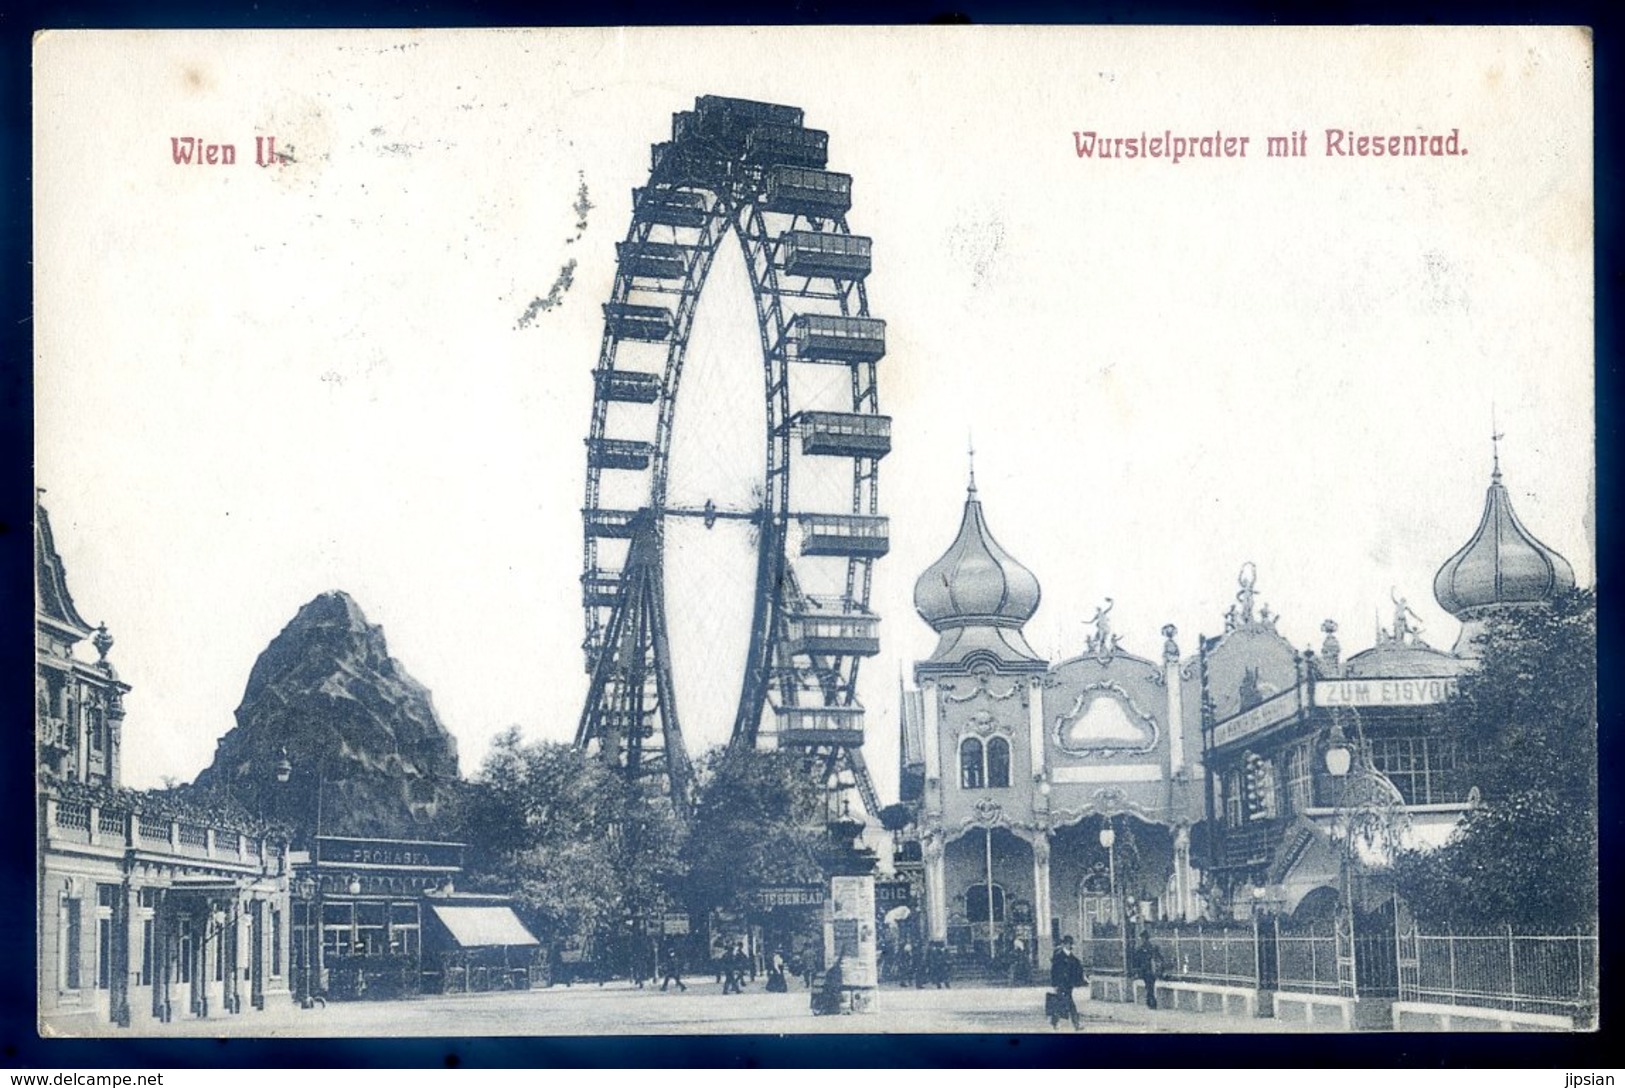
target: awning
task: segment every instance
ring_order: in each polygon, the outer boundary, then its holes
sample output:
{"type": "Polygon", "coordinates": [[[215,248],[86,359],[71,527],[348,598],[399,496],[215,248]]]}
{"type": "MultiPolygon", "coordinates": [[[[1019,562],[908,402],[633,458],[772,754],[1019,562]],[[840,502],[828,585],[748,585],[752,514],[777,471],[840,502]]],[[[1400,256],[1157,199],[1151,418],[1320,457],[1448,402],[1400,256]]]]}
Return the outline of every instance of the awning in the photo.
{"type": "Polygon", "coordinates": [[[472,906],[431,904],[431,910],[444,925],[458,945],[465,948],[504,946],[518,947],[539,946],[540,942],[530,933],[508,906],[472,906]]]}
{"type": "Polygon", "coordinates": [[[244,883],[232,880],[203,876],[183,876],[175,877],[168,890],[173,893],[187,892],[218,894],[239,892],[252,889],[252,882],[244,883]]]}

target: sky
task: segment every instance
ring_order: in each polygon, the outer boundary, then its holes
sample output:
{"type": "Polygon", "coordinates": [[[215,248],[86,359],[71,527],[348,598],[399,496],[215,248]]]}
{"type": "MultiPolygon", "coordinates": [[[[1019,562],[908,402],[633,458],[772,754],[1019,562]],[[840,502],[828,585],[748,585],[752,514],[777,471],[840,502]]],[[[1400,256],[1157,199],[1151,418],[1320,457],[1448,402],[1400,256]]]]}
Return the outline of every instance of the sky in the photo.
{"type": "MultiPolygon", "coordinates": [[[[36,473],[80,612],[115,635],[112,659],[131,686],[123,741],[127,785],[193,778],[231,724],[254,659],[304,602],[332,588],[349,592],[433,699],[471,774],[499,731],[568,741],[585,695],[579,586],[584,457],[604,303],[650,149],[701,93],[792,103],[830,136],[830,168],[854,175],[853,231],[875,237],[869,310],[889,323],[879,394],[894,435],[879,481],[892,550],[874,569],[883,652],[862,666],[868,760],[883,795],[895,796],[898,681],[935,643],[912,607],[912,584],[957,532],[971,447],[988,525],[1044,588],[1027,639],[1057,660],[1082,652],[1087,620],[1108,597],[1124,649],[1154,657],[1169,621],[1186,652],[1221,626],[1244,562],[1293,643],[1318,646],[1322,619],[1336,618],[1346,653],[1365,647],[1403,595],[1434,645],[1451,646],[1459,626],[1432,600],[1432,575],[1477,527],[1498,429],[1505,482],[1524,524],[1594,581],[1590,43],[1564,29],[1386,30],[910,29],[46,34],[36,43],[36,473]],[[1250,138],[1245,157],[1080,158],[1075,132],[1130,138],[1167,132],[1250,138]],[[1371,135],[1456,134],[1462,156],[1395,158],[1326,155],[1329,128],[1371,135]],[[175,165],[171,140],[235,144],[234,166],[175,165]],[[1300,131],[1307,155],[1269,158],[1264,137],[1300,131]],[[253,165],[255,136],[273,136],[291,163],[253,165]]],[[[743,268],[721,257],[702,301],[674,434],[674,493],[748,505],[762,426],[760,360],[743,268]]],[[[750,599],[749,539],[690,528],[667,573],[681,704],[692,748],[726,739],[732,661],[750,599]]]]}

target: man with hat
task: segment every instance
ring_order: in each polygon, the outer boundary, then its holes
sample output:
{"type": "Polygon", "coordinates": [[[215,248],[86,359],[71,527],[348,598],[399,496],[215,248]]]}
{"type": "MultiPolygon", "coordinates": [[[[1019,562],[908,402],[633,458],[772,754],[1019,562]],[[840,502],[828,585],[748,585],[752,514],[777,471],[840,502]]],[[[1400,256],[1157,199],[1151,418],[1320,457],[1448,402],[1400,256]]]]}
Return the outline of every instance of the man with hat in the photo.
{"type": "Polygon", "coordinates": [[[1069,1019],[1076,1031],[1081,1027],[1080,1018],[1073,994],[1074,989],[1087,983],[1082,963],[1074,953],[1074,939],[1067,935],[1052,956],[1051,981],[1055,993],[1048,995],[1047,1010],[1052,1028],[1056,1027],[1061,1018],[1069,1019]]]}

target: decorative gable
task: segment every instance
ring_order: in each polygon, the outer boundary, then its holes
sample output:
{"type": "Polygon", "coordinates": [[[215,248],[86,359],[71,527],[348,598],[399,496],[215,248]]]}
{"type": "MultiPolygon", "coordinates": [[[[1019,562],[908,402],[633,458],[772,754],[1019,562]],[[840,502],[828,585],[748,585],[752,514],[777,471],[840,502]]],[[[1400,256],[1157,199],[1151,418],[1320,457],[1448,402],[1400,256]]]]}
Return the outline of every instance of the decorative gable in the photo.
{"type": "Polygon", "coordinates": [[[1074,754],[1107,757],[1148,752],[1156,748],[1161,731],[1156,719],[1137,705],[1127,691],[1115,682],[1104,681],[1086,685],[1078,695],[1071,708],[1057,717],[1055,736],[1061,750],[1074,754]]]}

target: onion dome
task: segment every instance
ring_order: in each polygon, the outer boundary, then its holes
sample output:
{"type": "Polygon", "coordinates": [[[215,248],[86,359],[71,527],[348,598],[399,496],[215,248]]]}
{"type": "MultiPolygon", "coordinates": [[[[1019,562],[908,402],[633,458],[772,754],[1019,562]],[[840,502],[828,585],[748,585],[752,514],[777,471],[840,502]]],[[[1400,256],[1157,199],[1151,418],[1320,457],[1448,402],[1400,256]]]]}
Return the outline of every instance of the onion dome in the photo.
{"type": "Polygon", "coordinates": [[[926,570],[916,582],[914,596],[917,612],[936,630],[973,625],[1020,628],[1036,611],[1041,596],[1037,578],[999,545],[988,530],[973,479],[969,487],[959,534],[946,553],[926,570]]]}
{"type": "Polygon", "coordinates": [[[1517,518],[1502,482],[1497,455],[1480,525],[1470,540],[1437,571],[1433,593],[1441,607],[1460,619],[1470,618],[1483,609],[1545,602],[1576,585],[1572,567],[1563,557],[1537,539],[1517,518]]]}
{"type": "Polygon", "coordinates": [[[915,584],[914,599],[917,612],[942,636],[930,662],[937,664],[964,663],[974,654],[983,654],[1002,666],[1045,665],[1026,643],[1020,629],[1038,608],[1041,592],[1037,578],[997,543],[987,526],[972,475],[958,535],[944,555],[924,571],[915,584]]]}
{"type": "Polygon", "coordinates": [[[1351,656],[1346,662],[1344,675],[1351,678],[1425,678],[1460,674],[1465,667],[1462,658],[1419,641],[1407,642],[1389,639],[1380,641],[1376,646],[1351,656]]]}

